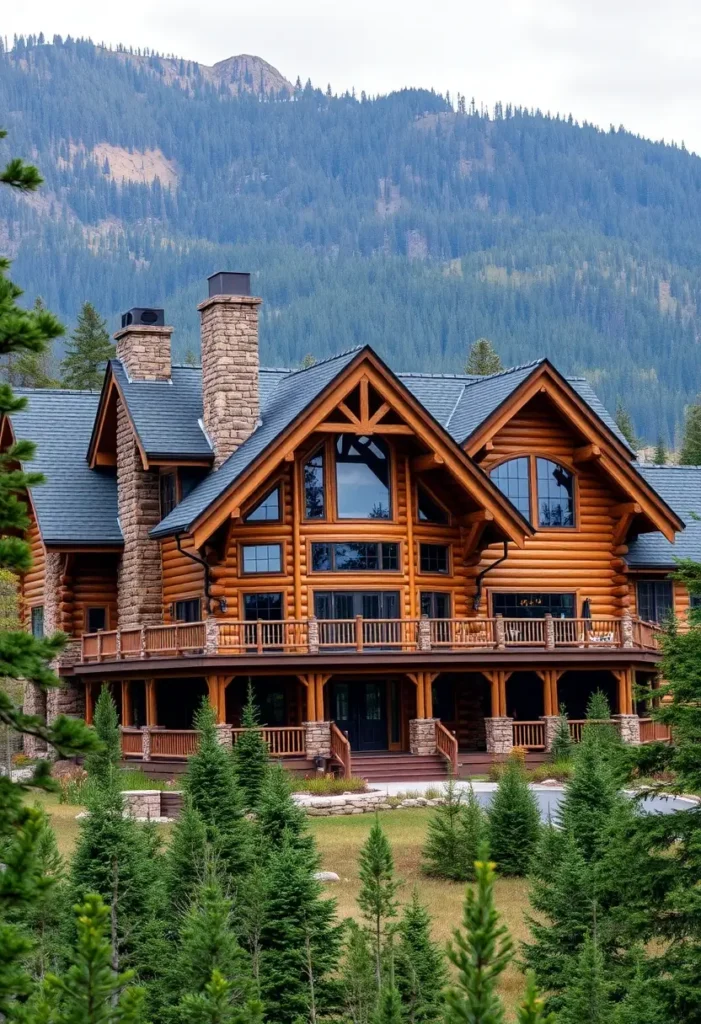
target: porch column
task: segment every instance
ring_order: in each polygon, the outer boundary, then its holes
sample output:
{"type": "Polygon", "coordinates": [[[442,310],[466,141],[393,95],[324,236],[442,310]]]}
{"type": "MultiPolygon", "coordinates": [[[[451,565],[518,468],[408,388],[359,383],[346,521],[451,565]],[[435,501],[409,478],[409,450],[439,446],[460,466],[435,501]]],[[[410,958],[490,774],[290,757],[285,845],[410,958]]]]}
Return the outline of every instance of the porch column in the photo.
{"type": "Polygon", "coordinates": [[[131,688],[130,680],[121,680],[122,727],[130,727],[133,723],[133,710],[131,688]]]}
{"type": "Polygon", "coordinates": [[[633,668],[627,668],[615,671],[618,681],[618,701],[619,713],[612,716],[621,736],[622,741],[627,744],[640,745],[640,723],[638,715],[634,713],[633,702],[633,668]]]}
{"type": "Polygon", "coordinates": [[[225,724],[226,720],[225,705],[225,690],[227,683],[226,677],[215,675],[206,677],[208,689],[208,698],[210,703],[215,711],[217,725],[225,724]]]}
{"type": "Polygon", "coordinates": [[[93,725],[94,703],[92,685],[91,680],[85,683],[85,721],[87,725],[93,725]]]}
{"type": "Polygon", "coordinates": [[[414,673],[407,673],[408,677],[414,684],[416,688],[417,706],[417,715],[415,719],[410,720],[410,750],[412,754],[422,756],[436,754],[436,720],[433,716],[432,684],[438,673],[419,671],[414,673]]]}
{"type": "Polygon", "coordinates": [[[491,692],[491,706],[492,716],[484,720],[485,724],[487,751],[494,754],[509,754],[513,747],[513,719],[506,716],[506,682],[512,673],[505,670],[497,669],[495,670],[482,670],[484,676],[490,682],[491,692]]]}
{"type": "Polygon", "coordinates": [[[307,757],[312,758],[320,757],[327,758],[331,757],[331,723],[324,720],[324,686],[330,677],[330,674],[316,673],[305,673],[297,675],[306,690],[307,702],[307,720],[302,723],[305,729],[305,746],[307,757]]]}
{"type": "Polygon", "coordinates": [[[146,710],[146,726],[151,727],[157,725],[157,711],[156,688],[156,681],[153,679],[146,679],[145,684],[146,710]]]}

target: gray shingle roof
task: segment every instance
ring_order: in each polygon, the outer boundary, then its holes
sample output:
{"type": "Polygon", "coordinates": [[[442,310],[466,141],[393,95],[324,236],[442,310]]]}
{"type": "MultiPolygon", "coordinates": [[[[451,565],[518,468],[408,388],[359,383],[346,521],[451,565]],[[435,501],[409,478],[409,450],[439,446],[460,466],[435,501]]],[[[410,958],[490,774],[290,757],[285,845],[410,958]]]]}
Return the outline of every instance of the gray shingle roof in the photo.
{"type": "Polygon", "coordinates": [[[686,524],[685,530],[678,534],[675,544],[671,544],[659,533],[643,534],[630,544],[626,560],[631,568],[672,568],[675,564],[675,558],[690,558],[701,561],[701,522],[694,519],[694,514],[701,515],[701,467],[640,465],[638,469],[641,474],[686,524]]]}
{"type": "Polygon", "coordinates": [[[37,444],[36,458],[25,468],[42,472],[46,478],[46,483],[32,489],[32,498],[44,544],[122,544],[122,537],[117,518],[117,486],[114,472],[89,470],[86,455],[99,400],[99,393],[82,391],[15,389],[16,394],[28,397],[27,409],[11,416],[15,438],[31,440],[37,444]]]}
{"type": "Polygon", "coordinates": [[[247,440],[217,470],[213,472],[151,532],[151,536],[157,537],[186,530],[230,485],[274,439],[288,427],[303,411],[352,361],[361,349],[357,348],[320,362],[307,369],[289,372],[278,371],[277,387],[270,377],[261,390],[261,424],[247,440]]]}

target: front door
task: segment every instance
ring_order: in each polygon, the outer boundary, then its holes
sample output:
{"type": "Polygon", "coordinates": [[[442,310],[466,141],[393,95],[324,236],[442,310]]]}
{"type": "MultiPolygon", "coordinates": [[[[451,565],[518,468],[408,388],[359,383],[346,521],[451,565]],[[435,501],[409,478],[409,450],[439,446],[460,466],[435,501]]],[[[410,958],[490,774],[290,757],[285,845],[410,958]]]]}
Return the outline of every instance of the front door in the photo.
{"type": "Polygon", "coordinates": [[[388,746],[387,704],[384,681],[374,682],[352,681],[350,682],[334,682],[333,687],[332,715],[338,728],[347,734],[353,751],[387,750],[388,746]]]}

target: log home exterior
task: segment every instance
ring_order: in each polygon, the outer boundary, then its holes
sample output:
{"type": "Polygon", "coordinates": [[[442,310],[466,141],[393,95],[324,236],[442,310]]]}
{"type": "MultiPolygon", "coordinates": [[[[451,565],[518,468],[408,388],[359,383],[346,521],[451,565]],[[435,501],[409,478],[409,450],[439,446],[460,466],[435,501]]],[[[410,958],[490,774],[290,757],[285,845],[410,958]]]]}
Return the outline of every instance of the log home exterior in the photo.
{"type": "MultiPolygon", "coordinates": [[[[667,581],[676,536],[701,498],[701,470],[642,467],[584,379],[566,379],[545,359],[488,377],[394,373],[366,346],[299,370],[260,368],[258,360],[258,299],[250,296],[248,275],[218,274],[209,279],[209,296],[202,304],[202,368],[171,366],[170,337],[159,310],[126,313],[101,393],[28,391],[28,408],[2,424],[2,441],[22,436],[38,442],[38,465],[48,482],[31,495],[33,567],[21,583],[25,623],[37,632],[63,629],[72,639],[59,667],[65,685],[44,704],[30,686],[25,704],[50,717],[63,710],[90,716],[98,688],[109,683],[121,714],[125,757],[170,766],[193,748],[192,715],[205,694],[217,710],[223,743],[235,742],[246,683],[254,684],[272,750],[302,769],[318,760],[377,777],[394,770],[423,777],[502,756],[516,744],[543,751],[551,740],[560,704],[565,703],[575,732],[592,688],[605,688],[625,739],[641,741],[634,686],[653,680],[659,655],[651,621],[688,608],[688,596],[667,581]]],[[[678,546],[680,554],[696,553],[698,530],[692,520],[678,546]]]]}

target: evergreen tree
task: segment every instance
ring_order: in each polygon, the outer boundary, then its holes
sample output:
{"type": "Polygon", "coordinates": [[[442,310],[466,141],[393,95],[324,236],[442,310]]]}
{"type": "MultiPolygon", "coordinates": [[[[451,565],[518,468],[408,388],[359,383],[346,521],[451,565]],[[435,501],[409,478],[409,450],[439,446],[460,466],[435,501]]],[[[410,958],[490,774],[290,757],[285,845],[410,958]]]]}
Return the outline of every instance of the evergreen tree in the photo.
{"type": "Polygon", "coordinates": [[[489,811],[489,832],[492,854],[503,875],[526,875],[539,836],[540,820],[536,799],[529,787],[521,765],[515,760],[509,760],[501,777],[489,811]]]}
{"type": "Polygon", "coordinates": [[[103,686],[95,705],[93,723],[95,731],[100,742],[100,747],[86,758],[85,769],[97,785],[106,786],[110,784],[122,755],[118,715],[115,703],[107,686],[103,686]]]}
{"type": "MultiPolygon", "coordinates": [[[[9,775],[0,777],[0,841],[3,869],[0,873],[0,916],[4,922],[0,932],[0,1015],[7,1020],[17,1019],[22,1004],[32,991],[32,980],[25,966],[33,945],[23,929],[23,916],[31,914],[50,879],[43,878],[40,845],[44,825],[40,812],[25,803],[24,796],[31,786],[48,786],[49,762],[40,763],[30,784],[13,783],[9,775]]],[[[9,694],[10,684],[22,680],[43,690],[59,685],[49,663],[60,653],[64,643],[63,635],[40,639],[27,632],[2,630],[0,634],[0,658],[5,687],[0,690],[0,722],[15,732],[34,736],[56,749],[61,756],[88,752],[96,746],[94,735],[83,723],[61,714],[49,727],[40,717],[24,714],[9,694]]],[[[20,439],[0,454],[0,569],[25,573],[31,566],[30,546],[21,537],[30,525],[25,496],[28,489],[42,484],[42,475],[16,468],[32,460],[34,445],[20,439]]],[[[44,353],[49,342],[60,335],[63,329],[56,318],[44,309],[25,310],[16,303],[22,291],[8,278],[9,261],[0,258],[0,356],[44,353]]],[[[37,169],[14,158],[0,173],[0,181],[21,193],[33,191],[42,183],[37,169]]],[[[0,384],[0,415],[11,415],[26,407],[27,399],[15,397],[9,384],[0,384]]]]}
{"type": "Polygon", "coordinates": [[[599,726],[585,728],[582,740],[577,751],[573,775],[568,781],[558,815],[559,824],[574,837],[586,863],[596,862],[603,853],[609,836],[612,821],[618,816],[624,817],[629,809],[627,799],[619,791],[620,778],[615,761],[606,756],[608,748],[600,742],[599,726]]]}
{"type": "Polygon", "coordinates": [[[460,841],[460,858],[464,871],[463,880],[475,881],[475,862],[479,859],[480,851],[489,838],[489,825],[488,818],[475,793],[473,788],[470,784],[467,791],[467,797],[462,809],[459,823],[460,841]]]}
{"type": "Polygon", "coordinates": [[[105,321],[101,319],[93,304],[85,301],[78,316],[76,327],[68,343],[64,360],[62,364],[62,382],[64,387],[82,390],[97,390],[101,388],[104,375],[104,364],[115,356],[116,349],[110,340],[105,321]]]}
{"type": "Polygon", "coordinates": [[[313,877],[318,861],[285,839],[280,848],[272,852],[266,876],[266,915],[261,934],[260,973],[261,992],[267,1015],[278,1024],[296,1024],[298,1018],[315,1020],[337,1002],[338,994],[333,975],[337,969],[340,934],[335,922],[336,901],[323,897],[321,884],[313,877]]]}
{"type": "Polygon", "coordinates": [[[660,466],[666,465],[668,460],[668,452],[664,441],[661,435],[658,437],[653,456],[653,464],[660,466]]]}
{"type": "Polygon", "coordinates": [[[233,752],[235,772],[244,805],[247,810],[257,810],[261,796],[261,792],[269,765],[269,752],[260,730],[259,714],[255,702],[252,684],[249,679],[246,703],[242,713],[242,725],[245,731],[239,734],[233,752]]]}
{"type": "Polygon", "coordinates": [[[207,852],[207,836],[205,824],[200,814],[193,808],[190,798],[186,797],[179,817],[173,826],[169,845],[167,850],[165,868],[165,882],[169,906],[177,913],[181,913],[188,907],[196,889],[203,879],[207,852]]]}
{"type": "Polygon", "coordinates": [[[567,713],[564,705],[561,705],[559,718],[549,754],[549,759],[553,763],[569,761],[572,755],[573,744],[570,733],[567,713]]]}
{"type": "Polygon", "coordinates": [[[119,972],[114,969],[112,954],[108,937],[110,912],[99,896],[92,894],[87,896],[84,904],[76,906],[76,940],[68,970],[62,976],[50,975],[46,980],[42,1006],[37,1018],[47,1024],[142,1024],[145,992],[130,984],[134,976],[132,971],[119,972]]]}
{"type": "Polygon", "coordinates": [[[701,465],[701,404],[692,404],[686,409],[683,438],[679,456],[679,465],[701,465]]]}
{"type": "Polygon", "coordinates": [[[569,982],[564,995],[562,1007],[557,1019],[559,1024],[610,1024],[612,1017],[612,1006],[610,994],[610,987],[605,976],[604,958],[595,939],[588,932],[583,942],[578,956],[571,961],[568,973],[569,982]]]}
{"type": "Polygon", "coordinates": [[[448,957],[456,971],[455,981],[446,990],[445,1024],[502,1024],[504,1017],[503,1005],[496,989],[499,978],[510,963],[513,955],[512,943],[506,928],[499,923],[499,916],[494,905],[495,865],[488,860],[484,849],[476,866],[476,889],[468,888],[463,910],[462,929],[454,929],[452,942],[448,945],[448,957]]]}
{"type": "Polygon", "coordinates": [[[183,781],[183,787],[190,799],[193,807],[200,815],[205,825],[208,840],[233,878],[240,876],[250,863],[251,851],[251,826],[244,816],[240,791],[237,783],[232,755],[218,742],[215,712],[206,698],[195,717],[195,727],[200,731],[200,741],[198,751],[188,759],[188,766],[183,781]]]}
{"type": "Polygon", "coordinates": [[[485,338],[480,338],[475,341],[471,347],[465,369],[465,373],[483,376],[500,372],[504,369],[502,362],[491,341],[485,338]]]}
{"type": "Polygon", "coordinates": [[[55,970],[62,950],[61,926],[66,905],[65,880],[65,863],[59,851],[55,834],[46,813],[38,803],[35,808],[39,814],[40,826],[36,845],[37,859],[43,882],[37,901],[30,906],[22,908],[21,918],[17,923],[22,924],[34,941],[29,963],[33,977],[41,981],[48,972],[55,970]]]}
{"type": "Polygon", "coordinates": [[[236,1007],[232,1001],[232,984],[215,969],[203,992],[184,996],[179,1007],[182,1024],[263,1024],[264,1017],[262,1004],[257,1000],[248,1000],[243,1007],[236,1007]]]}
{"type": "Polygon", "coordinates": [[[420,901],[415,887],[410,902],[405,906],[397,930],[397,941],[394,958],[394,984],[401,997],[402,1018],[410,1024],[428,1024],[442,1020],[443,1007],[442,995],[447,979],[445,960],[442,952],[431,938],[431,922],[429,914],[420,901]]]}
{"type": "Polygon", "coordinates": [[[404,1018],[402,1012],[401,998],[396,988],[390,985],[385,985],[379,995],[378,1004],[372,1019],[372,1024],[403,1024],[404,1018]]]}
{"type": "Polygon", "coordinates": [[[435,808],[428,822],[426,841],[422,853],[422,869],[426,874],[456,880],[467,880],[467,860],[463,856],[462,839],[462,791],[458,789],[454,779],[450,778],[444,786],[442,803],[435,808]]]}
{"type": "Polygon", "coordinates": [[[378,999],[375,975],[375,963],[367,930],[361,927],[352,919],[348,919],[344,922],[345,928],[345,937],[341,973],[341,992],[342,1002],[348,1018],[355,1024],[370,1024],[378,999]]]}
{"type": "Polygon", "coordinates": [[[265,851],[264,856],[271,850],[278,848],[285,833],[289,842],[314,854],[314,841],[309,829],[307,816],[303,808],[296,804],[292,795],[292,785],[289,773],[280,764],[271,764],[266,773],[259,801],[256,823],[256,830],[258,834],[257,847],[259,851],[265,851]]]}
{"type": "Polygon", "coordinates": [[[644,951],[640,949],[636,951],[634,969],[622,1000],[613,1007],[610,1024],[665,1024],[669,1019],[662,1000],[659,981],[649,970],[644,951]]]}
{"type": "Polygon", "coordinates": [[[619,430],[634,452],[640,447],[640,440],[637,436],[634,428],[632,418],[620,399],[619,399],[616,406],[615,418],[615,422],[619,430]]]}
{"type": "Polygon", "coordinates": [[[518,1009],[517,1018],[517,1024],[556,1024],[555,1014],[546,1013],[544,1009],[544,1000],[538,993],[533,973],[529,972],[527,979],[527,987],[524,1001],[518,1009]]]}
{"type": "Polygon", "coordinates": [[[359,854],[359,876],[361,885],[357,901],[371,935],[374,949],[376,982],[379,991],[382,987],[383,967],[383,946],[386,935],[387,923],[397,915],[397,905],[396,894],[400,883],[395,876],[393,856],[389,842],[376,815],[367,840],[359,854]]]}

